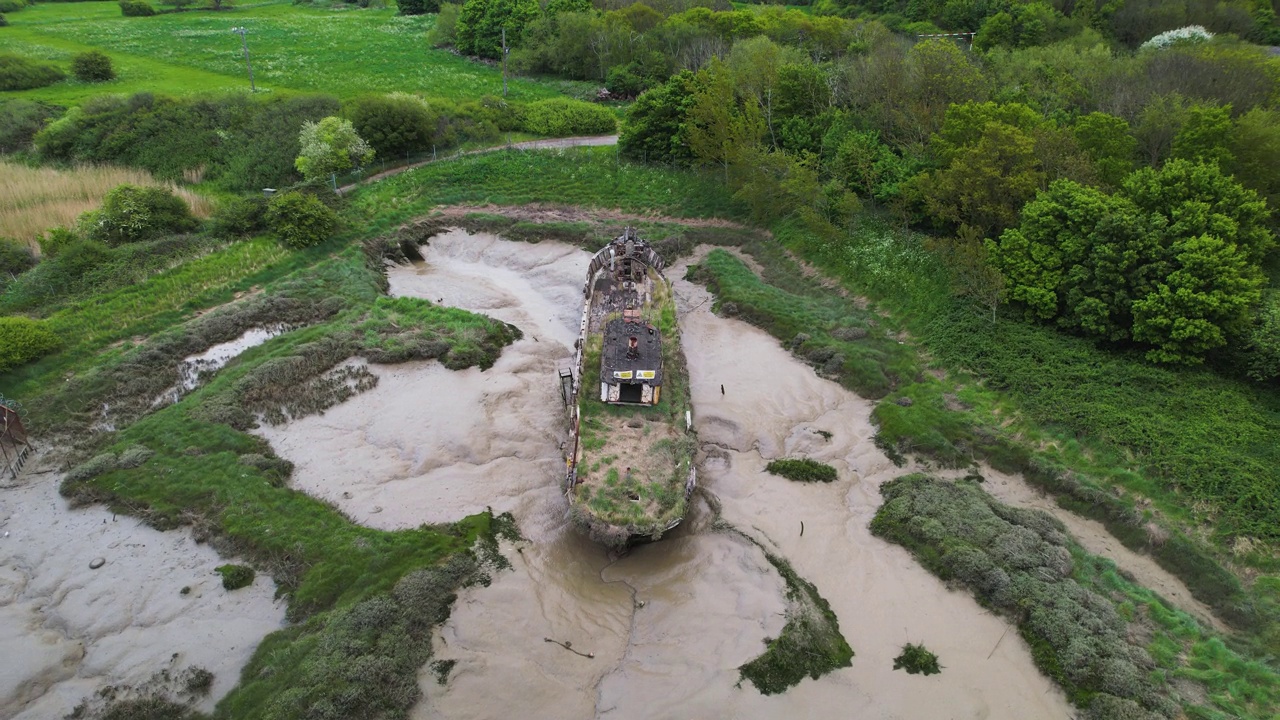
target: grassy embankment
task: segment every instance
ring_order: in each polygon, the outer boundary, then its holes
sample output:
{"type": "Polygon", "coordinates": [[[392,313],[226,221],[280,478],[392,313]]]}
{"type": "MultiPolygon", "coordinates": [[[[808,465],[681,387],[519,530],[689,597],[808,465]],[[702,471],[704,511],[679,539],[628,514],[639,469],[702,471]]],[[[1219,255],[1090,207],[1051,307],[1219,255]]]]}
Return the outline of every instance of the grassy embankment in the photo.
{"type": "MultiPolygon", "coordinates": [[[[426,44],[423,38],[436,16],[398,16],[394,7],[367,10],[342,3],[313,6],[276,2],[243,6],[223,11],[190,11],[146,17],[123,17],[116,2],[81,2],[73,3],[40,3],[8,15],[10,25],[5,30],[6,51],[66,66],[73,54],[99,48],[112,58],[118,79],[105,83],[81,83],[71,80],[43,88],[5,93],[6,97],[18,97],[74,106],[97,94],[147,92],[170,95],[247,90],[248,82],[239,36],[229,29],[235,25],[247,28],[255,82],[260,92],[322,92],[345,98],[373,92],[407,91],[461,100],[501,94],[501,73],[498,67],[477,64],[426,44]]],[[[558,80],[538,81],[525,78],[510,78],[508,98],[533,101],[566,94],[581,95],[595,90],[590,84],[558,80]]]]}
{"type": "Polygon", "coordinates": [[[135,169],[106,167],[81,167],[68,170],[36,168],[0,160],[0,225],[4,236],[25,242],[36,249],[35,241],[51,227],[72,227],[82,213],[99,208],[103,195],[120,184],[167,187],[185,200],[198,218],[207,218],[213,211],[212,203],[206,198],[187,189],[156,181],[145,171],[135,169]]]}

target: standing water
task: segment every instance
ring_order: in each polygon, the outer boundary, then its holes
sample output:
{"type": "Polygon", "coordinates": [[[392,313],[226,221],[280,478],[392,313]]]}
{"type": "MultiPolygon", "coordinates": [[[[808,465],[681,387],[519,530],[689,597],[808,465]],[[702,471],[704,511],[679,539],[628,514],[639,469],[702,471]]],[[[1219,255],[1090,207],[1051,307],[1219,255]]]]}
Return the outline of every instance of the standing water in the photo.
{"type": "Polygon", "coordinates": [[[566,413],[556,384],[555,363],[571,355],[588,253],[559,243],[524,244],[458,231],[436,237],[423,249],[424,262],[390,271],[391,292],[480,312],[520,326],[525,337],[506,349],[492,369],[449,372],[434,362],[372,368],[382,378],[376,388],[318,416],[261,431],[281,455],[296,463],[295,485],[333,502],[363,524],[390,529],[454,520],[487,507],[513,513],[528,541],[507,549],[515,570],[496,574],[492,586],[464,590],[437,638],[437,658],[457,661],[444,687],[426,667],[421,676],[425,696],[413,717],[485,718],[515,714],[532,718],[736,717],[1067,718],[1071,711],[1062,694],[1038,672],[1015,629],[923,570],[904,550],[871,536],[867,525],[880,503],[878,485],[899,473],[873,445],[870,403],[821,378],[754,326],[712,315],[707,291],[681,279],[686,263],[672,267],[692,388],[694,423],[706,452],[699,484],[719,499],[725,520],[778,550],[830,603],[855,654],[852,665],[769,698],[739,680],[737,668],[760,654],[785,623],[785,585],[757,548],[728,534],[711,531],[705,506],[666,539],[617,559],[579,536],[567,523],[567,503],[560,490],[566,413]],[[810,456],[837,467],[841,478],[830,486],[793,483],[762,471],[768,460],[791,454],[810,456]],[[922,642],[939,655],[945,671],[928,678],[891,670],[893,659],[905,642],[922,642]]]}

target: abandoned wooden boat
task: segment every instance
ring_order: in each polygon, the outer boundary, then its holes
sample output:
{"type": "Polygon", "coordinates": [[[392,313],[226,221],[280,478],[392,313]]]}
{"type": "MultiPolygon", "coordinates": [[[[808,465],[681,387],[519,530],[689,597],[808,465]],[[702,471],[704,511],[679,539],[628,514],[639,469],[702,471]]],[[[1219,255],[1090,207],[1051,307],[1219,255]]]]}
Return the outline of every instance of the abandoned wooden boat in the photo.
{"type": "Polygon", "coordinates": [[[573,361],[560,366],[561,392],[569,411],[571,438],[567,451],[564,487],[574,524],[598,542],[616,547],[643,540],[656,540],[683,520],[697,479],[693,461],[697,445],[691,425],[688,377],[677,326],[674,293],[663,273],[664,261],[631,227],[592,257],[586,278],[581,326],[573,361]]]}

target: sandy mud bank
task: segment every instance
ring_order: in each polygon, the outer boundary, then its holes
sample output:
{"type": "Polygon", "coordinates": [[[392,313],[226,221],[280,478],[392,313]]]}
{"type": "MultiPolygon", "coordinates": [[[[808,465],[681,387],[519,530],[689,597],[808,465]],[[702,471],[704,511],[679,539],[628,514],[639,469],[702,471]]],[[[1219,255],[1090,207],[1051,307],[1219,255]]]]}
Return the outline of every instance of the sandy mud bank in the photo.
{"type": "Polygon", "coordinates": [[[251,586],[228,594],[214,568],[227,562],[206,545],[196,544],[187,530],[159,532],[128,516],[115,516],[103,506],[72,511],[56,491],[58,477],[52,473],[34,474],[41,463],[33,462],[17,482],[0,487],[0,657],[0,718],[59,719],[104,685],[140,685],[160,671],[201,667],[215,674],[211,693],[198,704],[207,711],[238,682],[239,672],[263,637],[282,626],[285,606],[273,600],[274,583],[260,575],[251,586]],[[89,567],[98,557],[106,561],[99,569],[89,567]]]}

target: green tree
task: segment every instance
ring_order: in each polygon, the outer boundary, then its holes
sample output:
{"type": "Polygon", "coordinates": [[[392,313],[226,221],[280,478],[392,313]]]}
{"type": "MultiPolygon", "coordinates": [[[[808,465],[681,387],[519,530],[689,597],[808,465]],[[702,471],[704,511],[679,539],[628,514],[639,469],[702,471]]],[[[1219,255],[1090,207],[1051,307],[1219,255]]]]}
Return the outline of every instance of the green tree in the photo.
{"type": "Polygon", "coordinates": [[[1053,183],[1022,209],[1020,226],[1003,232],[998,244],[991,244],[995,264],[1007,278],[1009,299],[1022,304],[1030,316],[1096,337],[1114,341],[1130,338],[1131,310],[1135,288],[1141,291],[1153,286],[1145,280],[1144,267],[1157,257],[1159,238],[1148,220],[1132,202],[1074,182],[1062,180],[1053,183]]]}
{"type": "Polygon", "coordinates": [[[920,178],[920,189],[930,215],[951,223],[972,225],[984,233],[1001,230],[1016,223],[1019,209],[1034,196],[1045,180],[1036,156],[1034,139],[1020,128],[1001,122],[992,122],[984,127],[976,142],[946,153],[952,158],[945,167],[920,178]]]}
{"type": "Polygon", "coordinates": [[[619,140],[620,155],[639,161],[655,163],[686,163],[693,159],[687,138],[686,120],[699,86],[699,79],[691,71],[684,71],[669,79],[666,83],[643,93],[628,111],[619,140]]]}
{"type": "Polygon", "coordinates": [[[331,115],[317,122],[305,122],[299,134],[301,152],[295,161],[295,167],[308,179],[322,178],[336,172],[343,172],[371,161],[376,153],[356,132],[351,121],[331,115]]]}
{"type": "Polygon", "coordinates": [[[910,75],[911,111],[928,131],[932,132],[940,127],[949,107],[955,104],[985,99],[987,92],[986,82],[981,70],[972,58],[949,39],[928,39],[913,46],[906,57],[910,75]]]}
{"type": "Polygon", "coordinates": [[[1160,169],[1144,168],[1133,173],[1124,183],[1121,192],[1147,214],[1154,216],[1165,226],[1166,247],[1181,240],[1207,235],[1212,235],[1237,246],[1251,265],[1259,266],[1274,246],[1275,239],[1268,226],[1270,212],[1257,193],[1242,186],[1233,178],[1224,174],[1216,164],[1195,163],[1184,160],[1172,160],[1160,169]]]}
{"type": "Polygon", "coordinates": [[[1119,186],[1133,169],[1137,146],[1137,142],[1130,133],[1129,124],[1122,118],[1099,112],[1093,112],[1078,119],[1073,128],[1076,139],[1080,146],[1092,159],[1097,167],[1098,175],[1102,181],[1113,187],[1119,186]]]}
{"type": "Polygon", "coordinates": [[[538,0],[465,0],[458,18],[456,28],[456,47],[461,53],[499,60],[501,56],[503,28],[506,30],[508,47],[518,43],[520,33],[526,25],[542,14],[538,0]]]}
{"type": "Polygon", "coordinates": [[[1152,346],[1145,355],[1150,361],[1179,364],[1198,364],[1206,352],[1226,345],[1228,336],[1241,334],[1247,327],[1250,309],[1260,300],[1261,275],[1237,246],[1211,234],[1179,240],[1171,247],[1175,269],[1151,293],[1133,302],[1133,339],[1152,346]]]}
{"type": "Polygon", "coordinates": [[[1280,204],[1280,158],[1280,112],[1259,108],[1254,108],[1237,119],[1230,138],[1230,149],[1232,160],[1226,168],[1246,187],[1254,190],[1266,199],[1269,207],[1273,208],[1280,204]]]}
{"type": "Polygon", "coordinates": [[[1195,104],[1188,109],[1186,118],[1173,140],[1171,157],[1202,162],[1216,162],[1227,168],[1233,159],[1230,148],[1233,125],[1231,117],[1231,105],[1219,106],[1203,104],[1195,104]]]}
{"type": "Polygon", "coordinates": [[[701,81],[693,96],[686,127],[689,146],[695,158],[702,164],[721,167],[728,183],[730,167],[738,163],[744,152],[759,144],[765,129],[761,109],[753,100],[741,105],[735,99],[734,77],[726,66],[718,60],[712,60],[711,64],[699,74],[701,81]]]}

